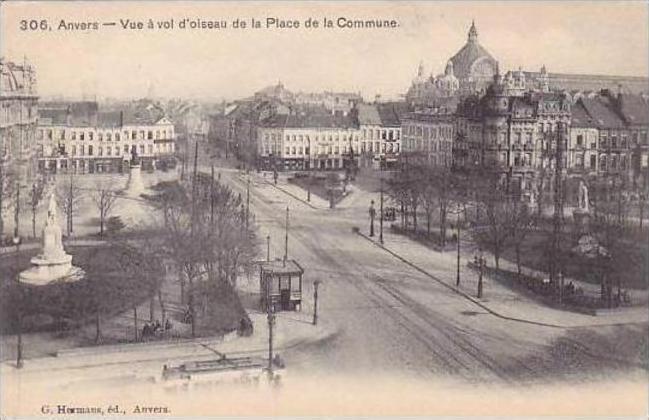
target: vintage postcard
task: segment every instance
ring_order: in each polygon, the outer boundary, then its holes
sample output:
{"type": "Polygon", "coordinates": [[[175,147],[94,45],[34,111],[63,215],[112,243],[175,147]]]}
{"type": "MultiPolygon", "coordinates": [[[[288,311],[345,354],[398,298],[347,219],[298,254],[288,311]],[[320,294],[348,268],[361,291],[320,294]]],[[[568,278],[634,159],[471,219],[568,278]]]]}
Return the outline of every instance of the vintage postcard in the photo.
{"type": "Polygon", "coordinates": [[[5,418],[127,418],[257,416],[647,417],[649,394],[649,5],[642,1],[543,2],[539,1],[264,1],[10,1],[0,1],[0,417],[5,418]]]}

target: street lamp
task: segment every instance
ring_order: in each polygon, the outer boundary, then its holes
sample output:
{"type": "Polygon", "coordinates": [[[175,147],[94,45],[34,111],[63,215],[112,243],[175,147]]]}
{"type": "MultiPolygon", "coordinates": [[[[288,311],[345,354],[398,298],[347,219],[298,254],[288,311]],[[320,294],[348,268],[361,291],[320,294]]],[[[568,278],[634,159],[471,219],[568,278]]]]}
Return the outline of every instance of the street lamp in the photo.
{"type": "Polygon", "coordinates": [[[379,241],[382,245],[383,243],[383,229],[384,209],[384,204],[383,183],[383,178],[381,173],[380,175],[380,226],[379,241]]]}
{"type": "Polygon", "coordinates": [[[317,321],[318,315],[317,316],[318,306],[318,287],[321,282],[321,281],[317,279],[317,280],[314,281],[314,304],[313,321],[313,325],[317,325],[317,321]]]}
{"type": "Polygon", "coordinates": [[[371,200],[371,204],[369,209],[370,223],[370,232],[369,236],[372,237],[374,236],[374,220],[376,211],[374,208],[374,200],[371,200]]]}
{"type": "Polygon", "coordinates": [[[248,230],[249,226],[249,215],[250,195],[250,177],[249,174],[247,178],[246,199],[246,212],[245,217],[246,217],[245,221],[246,231],[248,230]]]}
{"type": "Polygon", "coordinates": [[[478,281],[477,298],[482,298],[483,292],[483,271],[486,266],[486,260],[482,254],[482,250],[480,250],[478,255],[474,256],[474,263],[478,269],[478,281]]]}

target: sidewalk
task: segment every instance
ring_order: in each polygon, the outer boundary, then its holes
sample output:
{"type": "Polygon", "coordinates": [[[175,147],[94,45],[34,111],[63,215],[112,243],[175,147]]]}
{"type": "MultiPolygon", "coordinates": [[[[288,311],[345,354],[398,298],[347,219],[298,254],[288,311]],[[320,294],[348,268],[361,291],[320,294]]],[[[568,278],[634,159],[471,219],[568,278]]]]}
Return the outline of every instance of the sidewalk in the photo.
{"type": "Polygon", "coordinates": [[[288,182],[286,177],[281,175],[277,178],[279,183],[275,184],[272,177],[272,174],[264,173],[254,173],[254,176],[257,182],[264,183],[291,197],[293,199],[297,200],[314,209],[329,209],[329,203],[325,200],[315,194],[311,193],[310,201],[307,201],[307,191],[298,186],[295,185],[288,182]]]}
{"type": "Polygon", "coordinates": [[[384,229],[384,245],[379,244],[377,239],[368,238],[364,233],[359,233],[362,237],[385,250],[403,262],[410,265],[456,293],[471,301],[481,308],[501,318],[520,322],[545,325],[560,328],[570,328],[603,325],[649,322],[649,312],[646,306],[641,306],[612,310],[605,314],[597,316],[576,313],[548,307],[516,292],[493,280],[483,277],[483,299],[476,299],[478,277],[474,270],[467,267],[468,258],[465,254],[461,256],[460,270],[461,280],[459,288],[455,288],[457,256],[455,252],[436,252],[406,237],[394,234],[384,229]]]}
{"type": "MultiPolygon", "coordinates": [[[[232,357],[236,355],[254,355],[260,357],[267,357],[268,345],[268,333],[266,313],[251,313],[250,317],[254,326],[254,334],[249,337],[238,337],[235,332],[222,337],[208,337],[184,340],[175,342],[157,342],[104,346],[72,349],[61,352],[56,356],[31,359],[25,360],[22,370],[16,370],[14,360],[3,362],[0,366],[0,372],[3,381],[10,380],[32,381],[53,386],[61,382],[66,383],[73,379],[76,382],[88,379],[105,379],[135,375],[140,378],[158,378],[164,364],[171,365],[192,361],[219,358],[223,354],[232,357]]],[[[317,327],[311,324],[311,314],[303,312],[281,312],[276,314],[274,333],[274,351],[279,354],[288,349],[308,343],[313,343],[327,339],[336,333],[335,327],[325,321],[319,320],[317,327]]]]}

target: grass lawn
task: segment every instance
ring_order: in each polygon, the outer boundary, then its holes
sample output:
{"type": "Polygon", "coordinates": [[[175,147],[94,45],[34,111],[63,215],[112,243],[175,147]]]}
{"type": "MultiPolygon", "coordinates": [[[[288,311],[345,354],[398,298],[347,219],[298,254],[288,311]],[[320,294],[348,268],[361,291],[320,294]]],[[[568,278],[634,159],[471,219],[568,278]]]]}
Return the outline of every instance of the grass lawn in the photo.
{"type": "MultiPolygon", "coordinates": [[[[618,252],[613,252],[610,275],[615,286],[620,279],[622,288],[647,289],[649,285],[647,278],[646,244],[629,241],[625,241],[618,246],[618,252]]],[[[548,268],[549,234],[545,231],[535,231],[529,233],[521,248],[521,264],[529,268],[548,273],[548,268]]],[[[592,284],[600,284],[599,269],[593,260],[584,257],[571,251],[573,247],[577,245],[576,239],[566,238],[562,246],[564,255],[566,255],[566,276],[592,284]]],[[[503,251],[502,258],[511,262],[516,263],[515,247],[509,247],[503,251]]],[[[484,241],[481,245],[486,249],[492,249],[484,241]]]]}

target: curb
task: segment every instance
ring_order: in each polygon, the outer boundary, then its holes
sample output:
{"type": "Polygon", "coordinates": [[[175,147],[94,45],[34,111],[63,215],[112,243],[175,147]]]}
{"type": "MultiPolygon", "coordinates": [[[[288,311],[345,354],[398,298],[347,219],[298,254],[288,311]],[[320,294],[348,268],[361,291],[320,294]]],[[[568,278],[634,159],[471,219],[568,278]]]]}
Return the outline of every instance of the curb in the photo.
{"type": "Polygon", "coordinates": [[[520,318],[512,317],[502,314],[490,308],[472,296],[464,292],[445,282],[404,258],[395,252],[372,240],[364,234],[359,231],[354,230],[354,232],[379,248],[387,252],[402,262],[418,271],[452,291],[463,297],[486,311],[490,314],[499,318],[510,321],[558,329],[567,329],[593,327],[619,326],[637,324],[644,324],[644,321],[621,322],[605,324],[573,325],[560,325],[547,323],[520,318]]]}
{"type": "Polygon", "coordinates": [[[323,208],[316,207],[309,202],[302,199],[298,197],[292,193],[276,185],[272,182],[268,181],[264,179],[259,179],[263,182],[279,190],[293,198],[316,210],[322,210],[323,208]]]}
{"type": "Polygon", "coordinates": [[[564,329],[569,327],[529,320],[506,316],[499,313],[488,307],[476,299],[464,292],[434,276],[418,266],[402,257],[393,251],[378,243],[372,240],[364,234],[358,231],[357,234],[381,249],[382,249],[401,261],[442,285],[448,289],[458,294],[486,311],[492,315],[502,319],[529,324],[553,328],[559,328],[564,329]]]}

